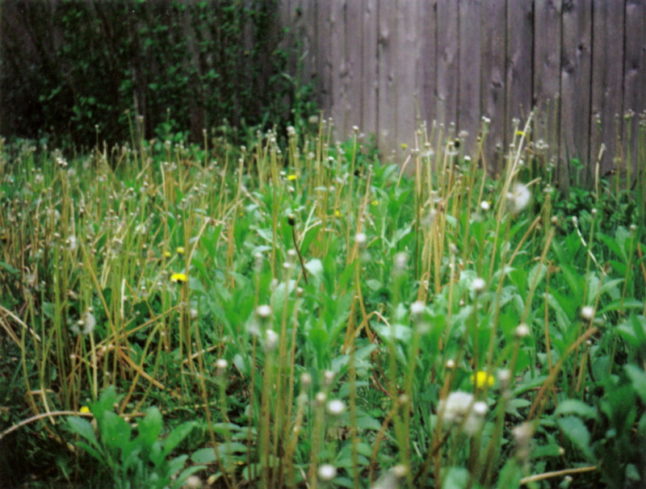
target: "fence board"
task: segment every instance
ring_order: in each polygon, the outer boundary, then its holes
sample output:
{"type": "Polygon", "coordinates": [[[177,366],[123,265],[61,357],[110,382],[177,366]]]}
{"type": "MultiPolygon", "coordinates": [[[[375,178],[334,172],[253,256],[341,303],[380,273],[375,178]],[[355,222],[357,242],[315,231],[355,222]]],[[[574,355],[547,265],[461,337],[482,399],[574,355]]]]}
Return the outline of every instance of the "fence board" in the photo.
{"type": "Polygon", "coordinates": [[[378,16],[378,0],[364,0],[363,5],[362,59],[363,59],[360,90],[362,99],[361,108],[361,122],[360,126],[361,130],[367,133],[377,133],[379,116],[378,111],[379,68],[378,57],[378,48],[379,42],[378,35],[379,31],[378,16]]]}
{"type": "Polygon", "coordinates": [[[380,142],[387,151],[386,157],[391,158],[390,151],[394,150],[397,140],[397,128],[393,121],[397,98],[395,65],[397,38],[396,33],[397,12],[400,0],[379,0],[379,39],[378,43],[379,81],[378,95],[379,113],[378,129],[380,142]]]}
{"type": "Polygon", "coordinates": [[[362,47],[363,31],[364,27],[362,23],[356,20],[361,19],[363,12],[363,1],[349,0],[346,7],[345,27],[346,51],[346,69],[345,80],[347,97],[346,116],[346,130],[345,134],[350,134],[354,126],[360,126],[362,122],[362,99],[363,97],[361,84],[362,80],[362,62],[363,58],[362,47]]]}
{"type": "Polygon", "coordinates": [[[417,48],[418,32],[418,23],[416,17],[418,0],[407,0],[400,2],[397,14],[397,25],[398,53],[395,59],[395,65],[397,98],[395,110],[397,130],[395,143],[398,147],[403,143],[410,145],[414,142],[414,137],[417,124],[416,117],[417,96],[416,71],[419,61],[419,52],[417,48]]]}
{"type": "Polygon", "coordinates": [[[480,53],[481,45],[481,0],[461,0],[459,4],[459,53],[457,119],[459,129],[468,132],[465,143],[467,148],[473,147],[480,127],[480,111],[472,108],[479,107],[481,94],[480,79],[481,57],[480,53]]]}
{"type": "Polygon", "coordinates": [[[507,2],[507,55],[506,90],[506,101],[505,133],[508,139],[513,132],[512,120],[517,119],[521,123],[527,118],[532,107],[532,67],[533,37],[526,34],[532,31],[533,21],[533,8],[531,2],[524,1],[520,2],[507,2]]]}
{"type": "Polygon", "coordinates": [[[318,100],[320,106],[329,109],[332,105],[332,67],[334,62],[329,48],[331,31],[330,22],[330,18],[332,2],[325,0],[316,1],[317,45],[318,54],[317,59],[317,77],[319,81],[318,100]]]}
{"type": "MultiPolygon", "coordinates": [[[[646,110],[646,0],[626,0],[626,36],[624,66],[624,88],[623,113],[634,112],[639,114],[646,110]]],[[[630,145],[638,129],[638,117],[633,117],[624,123],[624,143],[630,145]]],[[[630,146],[631,151],[626,151],[625,155],[636,165],[637,159],[637,143],[630,146]]]]}
{"type": "Polygon", "coordinates": [[[426,1],[421,1],[419,7],[419,18],[420,48],[421,54],[417,68],[419,80],[418,83],[421,92],[420,97],[420,111],[421,119],[426,122],[429,130],[434,119],[435,113],[435,93],[437,89],[437,67],[435,62],[436,52],[436,16],[435,14],[436,2],[426,1]]]}
{"type": "Polygon", "coordinates": [[[438,1],[436,10],[437,28],[436,61],[437,65],[437,93],[435,118],[448,124],[457,122],[457,92],[455,83],[458,78],[458,29],[459,3],[454,1],[438,1]]]}
{"type": "Polygon", "coordinates": [[[330,45],[331,57],[334,61],[331,66],[332,81],[331,90],[331,100],[330,113],[334,121],[338,134],[347,134],[348,128],[346,124],[348,100],[347,83],[347,58],[345,32],[345,12],[347,4],[345,0],[338,0],[334,2],[330,2],[330,8],[329,23],[330,33],[328,41],[330,45]]]}
{"type": "Polygon", "coordinates": [[[560,109],[560,75],[561,41],[561,13],[562,5],[561,0],[535,0],[534,9],[534,37],[535,41],[533,67],[533,105],[538,107],[534,126],[537,140],[541,139],[549,144],[545,156],[547,160],[555,159],[559,153],[560,109]]]}
{"type": "MultiPolygon", "coordinates": [[[[593,7],[592,71],[591,99],[590,160],[593,163],[597,161],[602,142],[606,146],[606,151],[601,163],[601,174],[605,173],[610,167],[612,163],[610,156],[615,153],[617,136],[620,131],[620,127],[622,107],[622,84],[623,80],[622,71],[624,28],[624,6],[622,2],[609,2],[605,0],[594,0],[593,7]]],[[[588,168],[589,178],[594,176],[594,167],[591,163],[588,168]]]]}
{"type": "Polygon", "coordinates": [[[488,7],[482,10],[482,19],[483,25],[487,25],[487,29],[482,32],[481,59],[481,113],[490,119],[489,132],[487,138],[487,150],[485,154],[489,168],[500,157],[505,146],[505,89],[504,85],[505,81],[506,23],[506,4],[504,0],[490,0],[488,7]]]}
{"type": "Polygon", "coordinates": [[[590,94],[590,72],[591,62],[590,51],[591,29],[591,0],[575,0],[564,3],[562,16],[563,28],[562,43],[561,92],[568,95],[561,98],[560,160],[559,173],[563,182],[568,181],[568,173],[571,169],[568,163],[574,159],[584,162],[588,162],[589,146],[590,94]]]}

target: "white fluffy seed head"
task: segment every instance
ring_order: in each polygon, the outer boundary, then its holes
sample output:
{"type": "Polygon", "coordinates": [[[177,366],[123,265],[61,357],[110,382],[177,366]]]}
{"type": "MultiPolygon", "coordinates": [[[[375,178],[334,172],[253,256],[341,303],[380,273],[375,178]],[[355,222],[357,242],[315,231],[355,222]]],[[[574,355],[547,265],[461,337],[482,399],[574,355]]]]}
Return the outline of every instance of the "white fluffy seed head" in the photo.
{"type": "Polygon", "coordinates": [[[266,319],[270,317],[272,313],[272,308],[268,305],[261,305],[256,308],[256,313],[261,319],[266,319]]]}
{"type": "Polygon", "coordinates": [[[330,481],[334,479],[337,475],[337,471],[336,467],[330,464],[321,464],[318,469],[318,477],[323,481],[330,481]]]}
{"type": "Polygon", "coordinates": [[[279,340],[279,336],[273,329],[268,329],[265,333],[265,349],[268,351],[273,351],[278,344],[279,340]]]}
{"type": "Polygon", "coordinates": [[[360,246],[362,246],[366,244],[367,238],[366,234],[362,232],[360,232],[355,235],[355,242],[360,246]]]}
{"type": "Polygon", "coordinates": [[[486,211],[488,211],[490,208],[490,203],[487,201],[482,201],[480,204],[480,206],[481,210],[486,211]]]}
{"type": "Polygon", "coordinates": [[[421,301],[416,301],[411,304],[410,311],[413,316],[418,316],[422,314],[425,310],[425,304],[421,301]]]}
{"type": "Polygon", "coordinates": [[[530,330],[528,325],[524,323],[522,323],[517,326],[515,330],[515,334],[517,338],[524,338],[530,335],[530,330]]]}
{"type": "Polygon", "coordinates": [[[343,401],[338,399],[333,399],[335,400],[330,400],[327,404],[327,411],[329,415],[335,416],[339,416],[344,413],[346,409],[346,405],[343,401]]]}
{"type": "Polygon", "coordinates": [[[486,285],[486,284],[485,280],[479,277],[477,277],[472,281],[471,285],[471,289],[476,293],[480,293],[485,289],[486,285]]]}
{"type": "Polygon", "coordinates": [[[585,306],[581,308],[580,314],[583,320],[590,321],[594,319],[595,313],[595,309],[591,306],[585,306]]]}

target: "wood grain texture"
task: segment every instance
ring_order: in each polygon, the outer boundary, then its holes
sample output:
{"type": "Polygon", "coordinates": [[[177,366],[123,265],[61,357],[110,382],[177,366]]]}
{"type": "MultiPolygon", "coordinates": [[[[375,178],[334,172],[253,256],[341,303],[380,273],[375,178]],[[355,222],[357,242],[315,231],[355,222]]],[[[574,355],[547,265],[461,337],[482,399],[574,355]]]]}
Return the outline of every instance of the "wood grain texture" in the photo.
{"type": "Polygon", "coordinates": [[[587,164],[589,153],[590,94],[591,70],[591,54],[592,0],[568,0],[563,4],[562,19],[563,24],[562,39],[561,89],[562,96],[560,112],[561,116],[559,173],[560,181],[564,184],[572,177],[576,179],[578,175],[573,173],[575,169],[570,164],[574,159],[587,164]]]}
{"type": "Polygon", "coordinates": [[[611,155],[615,154],[617,137],[621,131],[621,121],[623,88],[624,14],[624,7],[623,2],[609,2],[605,0],[593,0],[592,63],[590,143],[590,160],[592,164],[588,166],[588,179],[593,178],[594,172],[594,164],[597,160],[602,144],[607,148],[601,161],[600,173],[604,174],[612,167],[611,155]]]}
{"type": "Polygon", "coordinates": [[[506,107],[505,92],[506,64],[506,2],[502,0],[490,0],[488,7],[482,10],[482,24],[487,27],[482,31],[481,58],[481,98],[480,105],[482,115],[487,117],[490,121],[485,154],[488,167],[493,169],[502,167],[501,160],[505,150],[505,123],[506,107]]]}
{"type": "Polygon", "coordinates": [[[517,119],[521,125],[527,118],[532,108],[532,98],[533,80],[532,71],[533,37],[526,34],[532,31],[533,23],[533,7],[531,1],[507,2],[507,41],[506,100],[505,134],[507,138],[513,136],[513,119],[517,119]]]}
{"type": "Polygon", "coordinates": [[[459,51],[457,119],[458,130],[467,132],[466,147],[470,148],[474,146],[480,127],[481,120],[480,106],[481,90],[480,81],[481,59],[481,18],[483,5],[481,0],[459,0],[459,51]]]}
{"type": "Polygon", "coordinates": [[[561,38],[561,14],[562,4],[561,0],[534,0],[534,30],[533,89],[533,106],[538,108],[534,124],[536,140],[541,140],[549,146],[545,152],[546,162],[559,157],[560,108],[561,97],[560,86],[561,38]]]}
{"type": "MultiPolygon", "coordinates": [[[[302,16],[292,16],[292,21],[300,22],[308,52],[309,69],[319,83],[317,99],[327,114],[334,113],[340,138],[350,137],[353,125],[377,135],[380,147],[388,157],[403,143],[412,141],[417,122],[426,121],[430,129],[434,121],[446,125],[456,121],[456,130],[469,132],[466,148],[472,148],[481,125],[481,115],[491,119],[487,145],[487,159],[499,167],[512,135],[512,118],[525,119],[532,108],[537,106],[531,138],[548,143],[544,161],[567,162],[576,157],[585,165],[594,165],[602,142],[607,148],[602,170],[608,170],[614,156],[622,157],[627,138],[637,130],[637,116],[628,124],[614,116],[630,109],[637,113],[646,107],[646,0],[288,0],[292,12],[298,5],[302,16]]],[[[562,180],[569,178],[565,164],[561,164],[562,180]]],[[[591,178],[589,170],[581,179],[591,178]]]]}
{"type": "Polygon", "coordinates": [[[360,128],[362,132],[376,134],[378,131],[378,119],[379,68],[378,55],[379,47],[378,0],[363,0],[362,45],[362,71],[360,83],[361,101],[361,119],[360,128]]]}
{"type": "MultiPolygon", "coordinates": [[[[624,84],[623,112],[625,116],[630,113],[641,114],[646,110],[646,0],[627,0],[625,11],[625,31],[624,84]]],[[[623,141],[626,148],[623,156],[632,167],[631,172],[634,176],[637,165],[637,144],[631,142],[636,140],[636,136],[638,129],[638,115],[630,118],[625,118],[623,124],[623,141]]]]}

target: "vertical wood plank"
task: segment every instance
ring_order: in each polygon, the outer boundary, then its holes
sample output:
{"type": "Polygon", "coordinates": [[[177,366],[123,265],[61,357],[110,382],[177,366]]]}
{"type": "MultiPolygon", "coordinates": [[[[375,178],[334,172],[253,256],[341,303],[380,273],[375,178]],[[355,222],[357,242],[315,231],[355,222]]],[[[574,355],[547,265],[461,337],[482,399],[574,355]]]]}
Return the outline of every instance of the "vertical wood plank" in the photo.
{"type": "Polygon", "coordinates": [[[481,0],[459,0],[459,73],[457,123],[459,131],[466,131],[468,135],[465,142],[467,152],[473,151],[480,126],[481,115],[480,110],[480,79],[481,57],[480,47],[481,39],[481,0]]]}
{"type": "Polygon", "coordinates": [[[426,121],[429,130],[434,120],[437,120],[435,100],[436,102],[437,78],[436,49],[436,28],[437,24],[436,7],[437,5],[435,0],[421,1],[419,6],[420,38],[420,57],[418,67],[418,81],[421,93],[420,98],[420,114],[423,121],[426,121]]]}
{"type": "Polygon", "coordinates": [[[379,50],[378,54],[379,70],[378,108],[379,122],[378,120],[380,148],[387,161],[392,161],[392,153],[396,146],[397,137],[396,126],[393,122],[396,118],[397,104],[396,74],[394,70],[397,41],[397,12],[400,0],[379,0],[379,50]]]}
{"type": "Polygon", "coordinates": [[[590,176],[594,175],[594,166],[598,158],[601,144],[605,145],[606,151],[601,162],[601,175],[612,167],[612,157],[616,150],[616,138],[620,130],[622,106],[622,70],[624,30],[624,5],[620,2],[609,2],[605,0],[594,0],[593,5],[592,71],[591,94],[590,158],[587,170],[590,176]]]}
{"type": "Polygon", "coordinates": [[[507,141],[512,135],[513,128],[512,123],[513,119],[518,119],[522,128],[532,108],[532,69],[533,39],[531,35],[533,24],[533,7],[530,1],[515,2],[510,0],[507,4],[507,59],[508,63],[506,75],[506,105],[505,136],[507,141]]]}
{"type": "Polygon", "coordinates": [[[331,85],[330,116],[334,119],[336,137],[342,139],[346,133],[346,111],[348,103],[348,98],[346,81],[347,77],[346,43],[345,36],[345,12],[347,3],[346,0],[329,0],[330,10],[329,17],[330,35],[328,42],[330,53],[331,85]]]}
{"type": "MultiPolygon", "coordinates": [[[[396,130],[397,138],[395,142],[398,148],[403,144],[410,146],[414,141],[416,126],[416,109],[418,97],[418,88],[416,84],[416,74],[419,53],[418,38],[417,5],[419,0],[406,0],[400,2],[397,12],[397,54],[395,58],[396,88],[396,130]]],[[[405,156],[399,148],[400,157],[405,156]]]]}
{"type": "Polygon", "coordinates": [[[316,35],[317,22],[316,21],[316,0],[291,0],[293,13],[292,17],[295,40],[298,58],[296,62],[295,74],[301,83],[308,84],[315,83],[317,54],[316,35]]]}
{"type": "Polygon", "coordinates": [[[346,8],[346,16],[344,22],[346,45],[346,69],[347,73],[344,81],[346,86],[347,101],[345,118],[346,130],[344,137],[350,137],[353,126],[361,126],[362,106],[363,99],[362,94],[363,90],[361,85],[363,78],[363,51],[362,47],[363,31],[365,27],[361,21],[364,7],[364,0],[348,0],[346,8]]]}
{"type": "Polygon", "coordinates": [[[457,95],[456,82],[458,78],[458,24],[459,4],[455,1],[438,1],[437,6],[437,52],[436,58],[437,68],[437,89],[436,112],[438,120],[447,126],[457,121],[457,95]]]}
{"type": "Polygon", "coordinates": [[[378,0],[364,0],[363,5],[362,60],[363,62],[360,88],[361,90],[361,120],[360,127],[363,132],[375,134],[378,133],[378,91],[379,87],[378,38],[379,31],[378,14],[378,0]]]}
{"type": "Polygon", "coordinates": [[[331,33],[330,18],[332,1],[328,0],[321,0],[316,3],[317,9],[316,21],[317,27],[317,61],[317,78],[319,85],[317,92],[318,94],[318,102],[323,111],[325,117],[330,116],[330,109],[332,105],[332,94],[331,90],[332,84],[332,64],[330,48],[330,39],[331,33]]]}
{"type": "MultiPolygon", "coordinates": [[[[646,109],[646,0],[627,0],[625,13],[626,25],[625,23],[626,35],[624,70],[624,89],[623,110],[624,114],[631,112],[641,115],[646,109]]],[[[637,147],[635,135],[638,129],[638,117],[635,116],[625,121],[625,125],[623,133],[624,145],[628,150],[626,154],[635,167],[637,163],[637,147]]],[[[646,177],[642,174],[641,179],[646,177]]]]}
{"type": "Polygon", "coordinates": [[[534,41],[533,90],[533,105],[537,107],[534,126],[535,130],[535,140],[540,140],[549,145],[545,157],[549,160],[555,159],[559,153],[559,140],[558,136],[560,129],[559,119],[560,109],[561,18],[562,0],[535,0],[534,9],[534,41]]]}
{"type": "Polygon", "coordinates": [[[504,87],[506,68],[505,52],[506,40],[506,0],[490,0],[488,7],[482,10],[482,34],[481,53],[482,57],[480,82],[481,86],[481,111],[490,121],[486,144],[485,157],[487,161],[487,167],[494,170],[501,167],[501,158],[505,150],[505,85],[504,87]]]}
{"type": "Polygon", "coordinates": [[[562,41],[561,91],[561,118],[559,172],[563,184],[567,186],[567,179],[578,181],[579,176],[575,172],[572,160],[576,159],[585,165],[588,161],[589,151],[589,144],[591,57],[590,43],[591,39],[591,0],[573,0],[563,3],[562,20],[563,24],[562,41]]]}

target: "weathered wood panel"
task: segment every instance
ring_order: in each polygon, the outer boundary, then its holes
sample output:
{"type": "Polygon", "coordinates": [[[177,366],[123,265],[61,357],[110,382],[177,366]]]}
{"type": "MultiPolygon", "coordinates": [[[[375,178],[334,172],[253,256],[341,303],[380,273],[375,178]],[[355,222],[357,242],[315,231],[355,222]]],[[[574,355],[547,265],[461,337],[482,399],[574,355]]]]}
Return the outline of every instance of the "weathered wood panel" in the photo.
{"type": "Polygon", "coordinates": [[[479,112],[472,109],[480,106],[481,90],[480,81],[481,55],[480,51],[481,41],[481,10],[483,6],[481,0],[461,0],[459,6],[460,10],[458,19],[459,25],[459,60],[458,79],[459,83],[458,90],[457,123],[459,130],[468,133],[465,143],[468,148],[473,147],[481,125],[479,112]]]}
{"type": "Polygon", "coordinates": [[[437,65],[437,88],[434,118],[448,124],[457,122],[457,108],[458,92],[456,84],[458,77],[458,50],[459,46],[458,35],[459,2],[455,1],[438,1],[436,11],[436,54],[435,61],[437,65]]]}
{"type": "Polygon", "coordinates": [[[562,35],[561,92],[560,160],[561,164],[558,170],[563,182],[568,181],[568,177],[579,178],[578,174],[568,175],[576,170],[576,164],[570,165],[577,160],[582,165],[588,162],[590,117],[591,50],[592,0],[572,0],[564,3],[562,15],[563,28],[562,35]]]}
{"type": "Polygon", "coordinates": [[[533,22],[533,7],[531,1],[523,1],[512,3],[507,2],[507,45],[506,90],[506,108],[505,133],[509,139],[513,134],[513,120],[517,119],[521,125],[527,118],[532,108],[532,70],[533,36],[526,34],[532,32],[533,22]]]}
{"type": "Polygon", "coordinates": [[[559,154],[559,144],[560,112],[560,72],[561,50],[561,0],[536,0],[534,4],[534,28],[533,33],[535,41],[533,67],[533,105],[538,108],[535,120],[535,138],[550,146],[544,150],[545,159],[549,161],[559,154]]]}
{"type": "Polygon", "coordinates": [[[359,89],[361,96],[361,119],[360,128],[362,132],[374,134],[378,133],[378,123],[379,117],[378,113],[379,65],[378,55],[379,35],[378,13],[379,0],[363,0],[362,45],[362,71],[359,89]]]}
{"type": "Polygon", "coordinates": [[[590,164],[588,168],[588,178],[594,178],[595,164],[599,158],[602,143],[606,147],[600,162],[600,174],[602,175],[612,166],[611,155],[615,154],[617,137],[621,131],[621,123],[623,83],[624,19],[624,6],[622,2],[609,2],[605,0],[594,0],[593,5],[592,73],[591,96],[590,157],[590,164]]]}
{"type": "Polygon", "coordinates": [[[481,23],[487,28],[482,31],[481,60],[481,72],[480,76],[481,88],[481,95],[480,110],[482,115],[488,118],[489,122],[486,157],[488,167],[493,167],[504,153],[506,137],[505,130],[506,108],[505,90],[506,68],[506,2],[502,0],[490,0],[489,5],[482,10],[481,23]]]}
{"type": "Polygon", "coordinates": [[[624,156],[629,164],[634,168],[637,164],[637,145],[631,143],[638,131],[638,118],[635,114],[643,114],[646,110],[646,0],[627,0],[625,14],[625,39],[623,112],[625,116],[623,126],[623,136],[624,146],[628,146],[629,150],[624,151],[624,156]]]}

